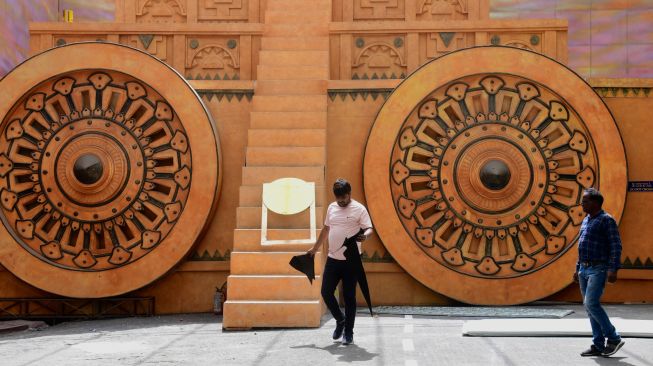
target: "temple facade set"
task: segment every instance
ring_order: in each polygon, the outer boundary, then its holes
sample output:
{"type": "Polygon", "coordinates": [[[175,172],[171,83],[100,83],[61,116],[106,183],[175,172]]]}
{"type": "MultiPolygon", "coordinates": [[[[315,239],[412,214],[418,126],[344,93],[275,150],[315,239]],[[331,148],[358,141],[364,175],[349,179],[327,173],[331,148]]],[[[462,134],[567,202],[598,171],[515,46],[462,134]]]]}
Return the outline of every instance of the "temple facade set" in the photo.
{"type": "Polygon", "coordinates": [[[653,206],[651,163],[653,130],[645,127],[650,120],[653,79],[583,79],[567,67],[567,22],[562,20],[490,20],[488,0],[116,0],[115,23],[30,23],[31,57],[0,80],[0,218],[0,298],[70,298],[153,297],[157,314],[212,311],[215,289],[228,282],[223,324],[227,328],[318,326],[325,309],[319,294],[325,253],[316,256],[316,281],[311,283],[287,263],[312,245],[295,241],[310,237],[311,217],[319,234],[334,179],[345,176],[353,185],[353,198],[368,206],[377,233],[362,245],[374,305],[476,304],[509,306],[538,300],[579,301],[580,295],[571,280],[577,258],[576,240],[584,214],[580,205],[583,189],[594,186],[605,194],[605,209],[619,221],[623,242],[621,280],[607,288],[606,302],[653,302],[653,229],[648,212],[653,206]],[[314,184],[313,216],[308,208],[292,216],[264,210],[263,185],[281,178],[297,178],[314,184]]]}

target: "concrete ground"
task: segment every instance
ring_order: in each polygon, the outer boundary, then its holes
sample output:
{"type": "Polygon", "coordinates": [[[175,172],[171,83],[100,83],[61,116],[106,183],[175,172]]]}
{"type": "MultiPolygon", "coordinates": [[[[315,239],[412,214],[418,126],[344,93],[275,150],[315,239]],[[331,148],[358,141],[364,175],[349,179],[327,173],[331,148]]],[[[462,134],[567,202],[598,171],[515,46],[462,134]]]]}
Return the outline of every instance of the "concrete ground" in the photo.
{"type": "MultiPolygon", "coordinates": [[[[324,316],[322,328],[313,329],[222,332],[221,317],[208,314],[195,314],[138,318],[69,322],[39,330],[0,335],[0,366],[17,365],[144,365],[148,364],[191,365],[345,365],[506,365],[653,365],[653,339],[627,338],[624,348],[611,358],[581,358],[578,353],[591,345],[590,337],[566,338],[490,338],[461,336],[462,325],[468,318],[381,316],[374,318],[360,313],[356,321],[354,345],[344,346],[330,340],[335,321],[329,316],[324,316]]],[[[607,307],[609,315],[628,319],[653,319],[653,305],[613,305],[607,307]]],[[[576,312],[568,317],[585,317],[582,305],[555,305],[576,312]]]]}

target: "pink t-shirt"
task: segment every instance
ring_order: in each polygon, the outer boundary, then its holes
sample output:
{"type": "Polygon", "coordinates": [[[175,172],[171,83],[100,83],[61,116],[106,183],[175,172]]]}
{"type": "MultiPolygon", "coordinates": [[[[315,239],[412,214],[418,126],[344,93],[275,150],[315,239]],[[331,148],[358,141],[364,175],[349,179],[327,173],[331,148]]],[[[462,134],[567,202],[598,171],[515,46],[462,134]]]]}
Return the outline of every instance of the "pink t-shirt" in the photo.
{"type": "MultiPolygon", "coordinates": [[[[335,201],[328,206],[324,225],[330,227],[328,241],[329,245],[328,256],[338,260],[346,260],[344,254],[345,248],[343,245],[346,238],[352,237],[361,229],[372,228],[372,223],[369,214],[364,206],[360,203],[352,199],[350,203],[345,207],[340,207],[335,201]]],[[[359,251],[361,251],[361,243],[358,241],[359,251]]]]}

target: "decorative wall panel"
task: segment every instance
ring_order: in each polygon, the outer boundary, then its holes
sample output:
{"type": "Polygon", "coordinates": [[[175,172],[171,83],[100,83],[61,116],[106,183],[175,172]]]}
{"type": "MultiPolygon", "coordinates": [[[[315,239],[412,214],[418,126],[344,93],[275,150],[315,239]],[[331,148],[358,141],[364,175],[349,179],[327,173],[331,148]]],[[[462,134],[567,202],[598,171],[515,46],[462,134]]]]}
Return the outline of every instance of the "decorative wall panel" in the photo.
{"type": "Polygon", "coordinates": [[[552,294],[569,284],[576,259],[574,248],[579,228],[585,215],[580,205],[583,189],[597,186],[610,200],[606,209],[619,219],[623,210],[626,184],[625,153],[615,122],[597,94],[577,76],[563,66],[534,53],[509,47],[480,47],[451,53],[425,65],[395,90],[379,113],[367,144],[364,167],[366,197],[377,232],[393,257],[412,275],[433,290],[462,301],[480,304],[513,304],[535,300],[552,294]],[[506,60],[499,65],[492,61],[506,60]]]}
{"type": "Polygon", "coordinates": [[[12,90],[0,105],[1,128],[0,145],[0,192],[2,225],[0,252],[3,265],[30,284],[53,293],[75,297],[102,297],[122,294],[148,284],[166,272],[187,253],[209,218],[214,199],[217,195],[220,170],[215,127],[196,94],[181,78],[162,62],[136,50],[113,44],[89,43],[60,47],[34,57],[10,73],[2,82],[2,87],[12,90]],[[198,165],[192,158],[199,156],[203,163],[198,165]],[[111,58],[121,59],[122,63],[113,63],[111,58]]]}

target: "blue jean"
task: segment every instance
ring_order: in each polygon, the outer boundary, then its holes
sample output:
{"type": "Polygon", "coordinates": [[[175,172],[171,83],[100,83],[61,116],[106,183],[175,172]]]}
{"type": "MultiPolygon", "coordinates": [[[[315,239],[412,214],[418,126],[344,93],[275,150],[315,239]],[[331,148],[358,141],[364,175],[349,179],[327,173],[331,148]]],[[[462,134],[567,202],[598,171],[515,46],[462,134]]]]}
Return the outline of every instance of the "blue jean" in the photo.
{"type": "Polygon", "coordinates": [[[605,347],[606,338],[611,343],[620,341],[621,338],[616,329],[611,323],[607,314],[600,303],[600,299],[603,293],[607,278],[607,265],[599,265],[589,266],[580,266],[578,275],[581,293],[583,297],[583,303],[589,317],[593,336],[593,343],[597,349],[602,351],[605,347]]]}

